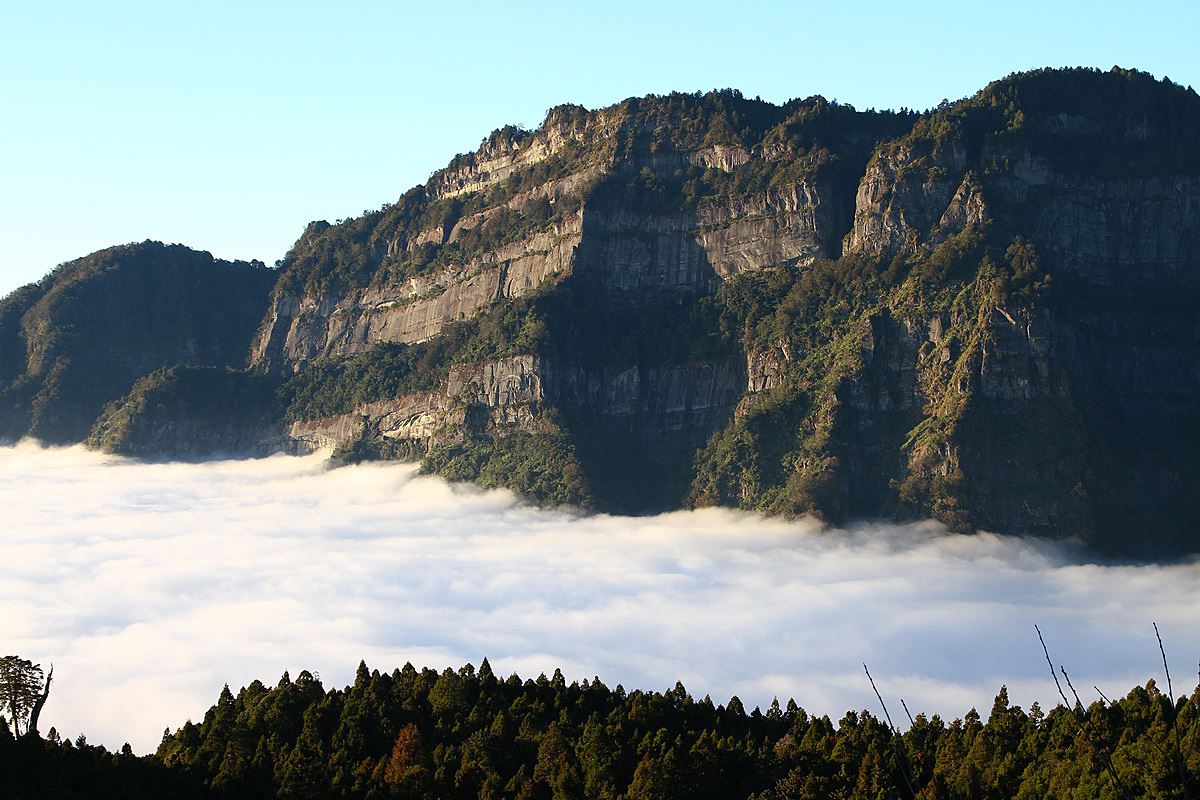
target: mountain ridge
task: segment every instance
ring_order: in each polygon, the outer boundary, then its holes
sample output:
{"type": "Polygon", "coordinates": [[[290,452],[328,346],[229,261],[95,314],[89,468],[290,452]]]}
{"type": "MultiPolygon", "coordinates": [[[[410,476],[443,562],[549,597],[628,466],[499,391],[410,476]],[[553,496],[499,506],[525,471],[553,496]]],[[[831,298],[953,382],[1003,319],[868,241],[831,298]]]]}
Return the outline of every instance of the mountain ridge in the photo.
{"type": "MultiPolygon", "coordinates": [[[[98,414],[88,441],[102,449],[146,457],[337,447],[339,458],[422,457],[427,469],[460,479],[513,488],[537,501],[632,513],[717,504],[839,521],[860,516],[934,517],[957,529],[1080,538],[1092,546],[1145,555],[1194,551],[1200,459],[1200,328],[1192,311],[1200,287],[1200,98],[1190,89],[1117,68],[1011,74],[968,98],[924,113],[863,112],[816,97],[775,106],[731,91],[632,98],[601,110],[556,106],[534,132],[505,127],[381,210],[337,224],[312,222],[276,270],[255,331],[242,338],[245,363],[228,357],[154,364],[98,414]]],[[[26,287],[0,303],[0,353],[31,354],[26,287]]],[[[4,356],[0,381],[18,381],[19,358],[4,356]]]]}

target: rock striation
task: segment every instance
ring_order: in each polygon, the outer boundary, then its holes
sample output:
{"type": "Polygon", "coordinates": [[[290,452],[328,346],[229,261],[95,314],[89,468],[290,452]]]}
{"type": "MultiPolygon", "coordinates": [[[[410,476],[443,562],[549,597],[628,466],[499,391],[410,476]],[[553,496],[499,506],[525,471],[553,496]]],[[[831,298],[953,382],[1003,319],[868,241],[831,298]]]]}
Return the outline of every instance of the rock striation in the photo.
{"type": "MultiPolygon", "coordinates": [[[[389,206],[348,221],[311,223],[275,271],[219,267],[260,287],[240,294],[257,312],[215,347],[187,313],[162,329],[154,348],[129,342],[86,315],[81,323],[131,364],[61,434],[76,438],[110,399],[92,431],[92,445],[142,456],[333,448],[342,458],[415,457],[450,477],[512,487],[536,500],[635,512],[714,504],[840,520],[859,517],[936,518],[956,529],[1071,537],[1124,554],[1180,553],[1200,547],[1192,522],[1200,511],[1200,322],[1200,100],[1193,91],[1134,71],[1044,70],[1008,76],[969,98],[923,113],[863,112],[816,97],[776,106],[729,91],[634,98],[598,111],[561,105],[534,132],[504,127],[389,206]]],[[[23,288],[0,304],[0,382],[25,411],[4,412],[10,429],[46,435],[46,408],[69,407],[77,391],[49,376],[86,360],[84,346],[56,337],[67,317],[42,312],[49,285],[23,288]]],[[[224,314],[232,301],[213,296],[202,313],[224,314]]],[[[186,293],[171,307],[198,308],[186,293]]]]}

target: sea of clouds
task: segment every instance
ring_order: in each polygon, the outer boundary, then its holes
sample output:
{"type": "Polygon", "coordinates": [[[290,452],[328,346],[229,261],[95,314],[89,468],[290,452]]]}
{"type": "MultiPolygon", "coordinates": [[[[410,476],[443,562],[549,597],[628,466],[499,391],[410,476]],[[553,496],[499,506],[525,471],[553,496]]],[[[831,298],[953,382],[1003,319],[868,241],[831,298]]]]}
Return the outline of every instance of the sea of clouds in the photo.
{"type": "Polygon", "coordinates": [[[718,509],[639,518],[576,515],[531,509],[506,492],[451,485],[404,465],[365,465],[327,470],[321,456],[179,464],[141,464],[73,448],[46,449],[24,444],[0,450],[0,650],[55,666],[55,681],[41,726],[115,747],[128,740],[139,753],[154,750],[164,730],[201,717],[226,682],[235,690],[256,677],[271,685],[284,670],[315,670],[329,687],[348,684],[360,659],[384,671],[408,662],[440,669],[488,658],[496,671],[529,677],[561,667],[568,680],[599,676],[610,686],[662,690],[680,680],[695,695],[723,702],[736,693],[749,708],[792,697],[808,711],[832,715],[877,705],[861,668],[866,661],[886,698],[906,698],[909,708],[956,718],[975,705],[985,715],[999,686],[1006,683],[1014,702],[1051,704],[1057,697],[1033,625],[1040,623],[1056,661],[1066,665],[1085,700],[1095,699],[1094,683],[1111,697],[1161,673],[1151,621],[1158,621],[1177,669],[1176,692],[1194,685],[1191,667],[1200,652],[1200,564],[1106,565],[1048,543],[986,535],[951,536],[935,525],[866,524],[841,531],[718,509]]]}

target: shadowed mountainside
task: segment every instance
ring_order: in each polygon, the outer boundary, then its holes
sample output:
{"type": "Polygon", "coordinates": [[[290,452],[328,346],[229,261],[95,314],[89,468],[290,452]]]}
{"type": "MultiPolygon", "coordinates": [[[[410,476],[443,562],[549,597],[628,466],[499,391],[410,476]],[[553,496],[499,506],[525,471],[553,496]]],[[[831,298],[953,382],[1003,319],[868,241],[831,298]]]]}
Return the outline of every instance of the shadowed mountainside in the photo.
{"type": "Polygon", "coordinates": [[[0,306],[0,376],[6,383],[5,430],[62,441],[90,434],[92,446],[147,458],[336,447],[339,458],[423,458],[426,469],[487,486],[508,486],[537,501],[632,513],[717,504],[839,521],[858,517],[937,518],[955,529],[1079,538],[1096,547],[1143,556],[1195,551],[1200,498],[1200,182],[1200,99],[1192,89],[1117,68],[1045,70],[1008,76],[969,98],[922,114],[860,111],[816,97],[776,106],[729,91],[635,98],[598,111],[560,105],[536,131],[502,128],[394,203],[353,220],[311,223],[275,272],[247,271],[274,281],[269,297],[216,286],[205,308],[237,318],[207,350],[194,326],[131,342],[85,316],[90,341],[137,362],[99,390],[77,391],[57,377],[44,338],[73,321],[36,312],[43,284],[19,290],[0,306]],[[45,411],[86,396],[72,413],[45,411]],[[243,320],[262,318],[252,336],[243,320]]]}
{"type": "Polygon", "coordinates": [[[105,404],[128,393],[138,378],[170,365],[223,365],[241,367],[246,364],[246,349],[276,276],[261,264],[222,261],[178,245],[146,242],[110,248],[62,265],[39,282],[20,288],[0,301],[0,438],[13,440],[28,434],[53,444],[72,443],[85,439],[105,404]]]}

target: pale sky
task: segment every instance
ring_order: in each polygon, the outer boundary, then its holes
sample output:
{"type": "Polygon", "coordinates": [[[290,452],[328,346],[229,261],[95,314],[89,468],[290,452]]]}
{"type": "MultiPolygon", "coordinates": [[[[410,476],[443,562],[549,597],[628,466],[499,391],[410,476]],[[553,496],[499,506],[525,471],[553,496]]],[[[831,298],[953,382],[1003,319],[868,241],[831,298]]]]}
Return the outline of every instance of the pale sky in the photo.
{"type": "Polygon", "coordinates": [[[1200,84],[1200,2],[1016,2],[706,2],[505,3],[293,2],[0,2],[0,295],[43,274],[56,264],[113,244],[149,238],[182,243],[224,257],[273,261],[282,256],[310,219],[350,217],[388,202],[504,123],[536,126],[550,106],[570,101],[597,108],[633,95],[730,87],[777,102],[818,93],[861,107],[924,107],[965,96],[1015,69],[1071,65],[1136,67],[1184,84],[1200,84]]]}

